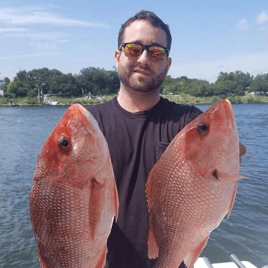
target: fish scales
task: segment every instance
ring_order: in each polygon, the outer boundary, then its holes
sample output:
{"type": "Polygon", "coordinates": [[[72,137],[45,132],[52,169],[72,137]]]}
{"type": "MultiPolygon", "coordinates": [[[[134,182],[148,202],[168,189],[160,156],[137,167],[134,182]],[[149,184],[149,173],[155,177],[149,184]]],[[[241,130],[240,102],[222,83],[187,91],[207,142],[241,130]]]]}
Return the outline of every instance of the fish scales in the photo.
{"type": "Polygon", "coordinates": [[[45,142],[40,152],[35,171],[30,198],[30,211],[33,230],[38,248],[40,267],[104,267],[106,261],[107,245],[107,239],[110,233],[113,220],[118,214],[118,196],[111,162],[107,144],[93,116],[79,104],[74,104],[67,110],[45,142]]]}
{"type": "Polygon", "coordinates": [[[235,198],[238,180],[243,176],[238,175],[239,165],[239,140],[234,115],[229,101],[221,100],[185,127],[173,140],[162,156],[150,172],[146,186],[146,192],[148,204],[149,218],[148,254],[150,258],[158,258],[155,268],[164,267],[177,268],[183,260],[188,268],[192,267],[206,245],[210,234],[220,223],[225,216],[230,214],[235,198]]]}

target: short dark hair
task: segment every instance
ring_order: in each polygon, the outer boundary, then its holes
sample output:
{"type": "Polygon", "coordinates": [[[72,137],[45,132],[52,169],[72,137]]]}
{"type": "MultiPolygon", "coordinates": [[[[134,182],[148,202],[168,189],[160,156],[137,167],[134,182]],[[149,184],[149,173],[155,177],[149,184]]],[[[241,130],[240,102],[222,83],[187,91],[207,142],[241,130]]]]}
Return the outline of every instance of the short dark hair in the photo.
{"type": "Polygon", "coordinates": [[[137,20],[141,20],[148,21],[151,25],[161,29],[165,31],[167,38],[167,47],[170,52],[172,38],[171,35],[170,31],[169,26],[162,21],[156,14],[150,11],[148,11],[142,10],[134,15],[134,16],[130,18],[123,24],[121,26],[118,37],[118,49],[119,49],[122,43],[123,34],[126,28],[127,27],[133,22],[137,20]]]}

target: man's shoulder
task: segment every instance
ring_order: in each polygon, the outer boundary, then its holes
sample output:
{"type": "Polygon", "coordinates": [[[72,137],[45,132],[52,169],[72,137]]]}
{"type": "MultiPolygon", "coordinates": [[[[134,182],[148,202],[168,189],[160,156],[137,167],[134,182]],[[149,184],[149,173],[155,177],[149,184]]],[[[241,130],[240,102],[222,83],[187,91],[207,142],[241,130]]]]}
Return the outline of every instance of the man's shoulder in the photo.
{"type": "Polygon", "coordinates": [[[198,108],[193,105],[189,105],[179,104],[171,101],[165,98],[162,98],[161,103],[162,101],[162,108],[168,117],[177,118],[185,117],[186,116],[190,118],[188,119],[192,119],[196,117],[202,113],[202,111],[198,108]]]}
{"type": "Polygon", "coordinates": [[[90,105],[84,107],[95,117],[95,118],[98,122],[103,116],[107,115],[106,116],[110,114],[112,112],[114,104],[114,98],[108,101],[103,103],[90,105]]]}
{"type": "Polygon", "coordinates": [[[111,108],[112,106],[112,102],[113,104],[114,99],[112,99],[106,102],[97,104],[89,105],[85,106],[85,107],[89,112],[93,112],[102,111],[108,108],[111,108]]]}

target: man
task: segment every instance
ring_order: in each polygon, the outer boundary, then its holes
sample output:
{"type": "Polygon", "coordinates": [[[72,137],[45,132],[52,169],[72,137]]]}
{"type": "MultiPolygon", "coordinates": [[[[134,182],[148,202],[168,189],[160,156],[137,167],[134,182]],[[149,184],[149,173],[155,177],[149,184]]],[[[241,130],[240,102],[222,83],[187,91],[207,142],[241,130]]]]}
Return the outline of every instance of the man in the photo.
{"type": "Polygon", "coordinates": [[[91,112],[98,122],[101,129],[108,142],[119,195],[119,215],[118,220],[113,226],[108,242],[108,251],[106,268],[152,267],[156,260],[149,260],[147,254],[148,216],[145,192],[145,184],[150,171],[165,149],[178,132],[187,124],[199,115],[202,111],[192,106],[178,105],[160,97],[160,87],[171,65],[171,59],[169,55],[171,44],[171,37],[169,29],[154,13],[147,11],[141,11],[127,21],[120,29],[118,41],[118,48],[115,52],[115,60],[120,82],[120,88],[118,96],[112,100],[103,104],[85,107],[91,112]]]}

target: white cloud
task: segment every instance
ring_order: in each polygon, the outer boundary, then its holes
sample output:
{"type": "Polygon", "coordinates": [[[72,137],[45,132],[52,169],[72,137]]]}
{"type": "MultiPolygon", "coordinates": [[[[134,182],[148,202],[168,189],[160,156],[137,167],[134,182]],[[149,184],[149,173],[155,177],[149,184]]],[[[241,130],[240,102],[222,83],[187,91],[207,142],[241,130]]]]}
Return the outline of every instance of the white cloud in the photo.
{"type": "Polygon", "coordinates": [[[260,13],[260,15],[258,15],[257,20],[256,20],[258,24],[260,24],[264,23],[268,21],[268,13],[266,11],[262,11],[264,12],[260,13]]]}
{"type": "Polygon", "coordinates": [[[244,19],[239,20],[238,24],[237,25],[238,28],[241,29],[249,29],[250,27],[248,20],[244,18],[244,19]]]}
{"type": "Polygon", "coordinates": [[[4,68],[0,68],[0,71],[5,70],[12,70],[14,68],[12,67],[2,67],[4,68]]]}
{"type": "Polygon", "coordinates": [[[28,32],[31,30],[24,28],[0,28],[0,32],[1,34],[8,33],[19,33],[24,32],[28,32]]]}
{"type": "Polygon", "coordinates": [[[66,18],[59,14],[54,13],[45,11],[39,8],[0,8],[0,22],[9,25],[25,25],[48,24],[61,26],[68,27],[102,27],[106,28],[110,27],[107,24],[95,23],[84,21],[66,18]]]}
{"type": "MultiPolygon", "coordinates": [[[[40,41],[48,41],[52,42],[65,43],[69,41],[64,37],[64,35],[63,34],[56,32],[47,32],[43,33],[34,31],[26,30],[28,31],[7,31],[2,33],[1,37],[6,39],[7,38],[25,38],[29,40],[40,41]]],[[[1,33],[1,28],[0,31],[1,33]]]]}
{"type": "Polygon", "coordinates": [[[218,76],[220,72],[230,72],[241,71],[247,73],[247,72],[255,76],[262,73],[267,73],[268,67],[268,53],[256,53],[254,54],[228,58],[220,61],[214,62],[199,62],[192,64],[187,64],[181,65],[177,64],[173,64],[170,69],[169,74],[174,78],[182,76],[186,76],[190,78],[194,78],[207,80],[212,83],[216,81],[218,76]]]}
{"type": "MultiPolygon", "coordinates": [[[[52,56],[59,55],[59,53],[53,53],[47,52],[45,53],[38,53],[26,54],[11,56],[4,57],[0,57],[0,60],[6,60],[17,59],[22,58],[37,57],[52,56]]],[[[8,69],[12,69],[14,68],[10,68],[8,69]]],[[[7,68],[2,68],[5,69],[7,68]]]]}

